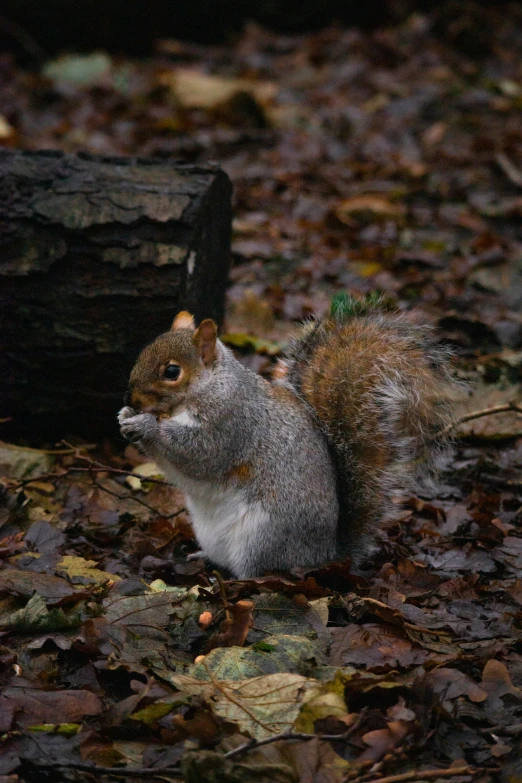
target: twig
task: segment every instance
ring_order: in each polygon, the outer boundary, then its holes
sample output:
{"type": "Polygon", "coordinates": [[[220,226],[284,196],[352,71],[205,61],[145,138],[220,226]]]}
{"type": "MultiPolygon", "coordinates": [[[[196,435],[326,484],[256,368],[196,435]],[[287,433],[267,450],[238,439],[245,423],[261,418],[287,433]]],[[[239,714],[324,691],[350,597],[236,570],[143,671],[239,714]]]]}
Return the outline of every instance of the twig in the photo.
{"type": "Polygon", "coordinates": [[[91,451],[97,448],[97,444],[83,444],[78,447],[70,446],[65,449],[42,449],[41,451],[46,454],[59,456],[62,455],[69,455],[74,454],[78,455],[80,451],[91,451]]]}
{"type": "Polygon", "coordinates": [[[78,467],[72,466],[64,468],[62,472],[53,472],[44,474],[31,478],[19,480],[8,487],[10,489],[18,489],[35,482],[45,481],[56,478],[62,478],[72,472],[79,473],[83,473],[96,474],[105,472],[111,474],[117,475],[132,476],[143,481],[168,486],[172,486],[166,481],[161,479],[157,479],[153,477],[140,477],[134,472],[102,465],[99,468],[94,465],[90,467],[78,467]]]}
{"type": "MultiPolygon", "coordinates": [[[[93,479],[93,486],[102,491],[120,500],[130,501],[135,502],[143,506],[153,513],[166,520],[172,519],[182,513],[186,512],[186,507],[181,508],[169,515],[164,515],[152,506],[141,499],[130,494],[125,495],[121,495],[103,486],[93,479]]],[[[162,545],[161,548],[168,545],[172,539],[162,545]]]]}
{"type": "Polygon", "coordinates": [[[475,411],[465,414],[445,427],[439,434],[442,438],[447,435],[455,428],[462,424],[472,420],[498,413],[514,412],[518,414],[522,415],[522,405],[512,402],[475,411]]]}
{"type": "Polygon", "coordinates": [[[230,759],[243,754],[259,747],[283,740],[294,740],[308,741],[315,738],[326,741],[342,741],[347,739],[358,730],[366,716],[369,708],[363,708],[353,725],[349,727],[346,731],[340,734],[325,734],[321,735],[297,732],[287,730],[262,740],[258,740],[252,739],[246,743],[230,751],[225,754],[225,759],[230,759]]]}
{"type": "Polygon", "coordinates": [[[479,473],[479,481],[486,484],[502,489],[510,490],[516,492],[522,490],[522,482],[503,478],[487,474],[479,473]]]}
{"type": "Polygon", "coordinates": [[[513,184],[519,187],[522,187],[522,174],[512,161],[503,153],[499,153],[494,157],[497,163],[504,173],[513,184]]]}
{"type": "Polygon", "coordinates": [[[115,767],[105,767],[82,762],[69,762],[57,764],[42,764],[34,765],[38,768],[48,769],[74,769],[100,775],[105,774],[114,776],[144,778],[150,779],[167,775],[173,775],[181,777],[181,766],[177,766],[160,768],[156,769],[148,767],[138,767],[134,769],[115,767]]]}
{"type": "Polygon", "coordinates": [[[107,488],[100,484],[95,480],[93,480],[93,486],[101,491],[105,492],[111,496],[116,498],[120,500],[124,500],[126,501],[130,500],[139,504],[143,506],[153,513],[155,514],[159,513],[153,507],[141,499],[133,496],[129,494],[125,495],[121,495],[107,488]]]}
{"type": "Polygon", "coordinates": [[[494,725],[488,728],[479,729],[479,733],[484,734],[489,734],[493,733],[497,734],[501,734],[509,736],[517,736],[522,733],[522,723],[515,724],[511,724],[507,726],[503,726],[500,724],[494,725]]]}
{"type": "MultiPolygon", "coordinates": [[[[252,739],[240,746],[224,754],[224,758],[228,760],[237,757],[257,748],[280,741],[309,741],[313,739],[336,742],[344,741],[357,731],[366,716],[367,708],[363,708],[354,724],[341,734],[323,734],[323,735],[294,732],[287,730],[277,734],[261,740],[252,739]]],[[[179,765],[157,769],[146,767],[139,767],[132,769],[116,767],[105,767],[79,762],[69,762],[56,765],[41,765],[47,768],[55,767],[74,769],[100,774],[108,774],[116,776],[133,777],[153,777],[165,775],[181,775],[181,769],[179,765]]]]}
{"type": "Polygon", "coordinates": [[[213,570],[211,575],[215,577],[218,584],[219,592],[227,620],[231,620],[230,610],[229,612],[230,605],[227,597],[225,584],[222,576],[220,572],[216,570],[213,570]]]}
{"type": "Polygon", "coordinates": [[[449,778],[464,775],[474,775],[485,770],[478,768],[473,768],[469,766],[463,766],[444,769],[416,770],[400,774],[377,778],[370,779],[366,783],[403,783],[406,781],[418,781],[442,778],[449,778]]]}

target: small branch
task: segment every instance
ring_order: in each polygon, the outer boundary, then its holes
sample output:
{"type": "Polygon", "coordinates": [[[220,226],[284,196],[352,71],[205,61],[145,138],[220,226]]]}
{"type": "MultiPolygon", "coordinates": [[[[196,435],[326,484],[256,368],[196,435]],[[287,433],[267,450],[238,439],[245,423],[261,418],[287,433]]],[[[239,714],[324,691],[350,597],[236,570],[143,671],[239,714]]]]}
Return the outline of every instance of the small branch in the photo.
{"type": "Polygon", "coordinates": [[[510,490],[514,492],[518,492],[522,490],[522,482],[487,474],[480,473],[478,480],[482,483],[496,487],[500,489],[510,490]]]}
{"type": "Polygon", "coordinates": [[[406,781],[420,781],[441,778],[449,778],[464,775],[475,775],[485,770],[478,768],[473,768],[469,766],[464,766],[445,769],[415,770],[400,774],[368,780],[367,783],[403,783],[406,781]]]}
{"type": "MultiPolygon", "coordinates": [[[[110,495],[120,500],[129,501],[135,502],[145,507],[154,514],[158,514],[159,512],[149,504],[140,498],[134,496],[130,494],[122,495],[119,494],[98,483],[99,482],[93,479],[93,486],[99,490],[105,492],[110,495]]],[[[181,510],[175,513],[181,513],[181,510]]]]}
{"type": "MultiPolygon", "coordinates": [[[[336,742],[345,741],[359,729],[367,713],[367,708],[363,708],[354,724],[341,734],[326,734],[322,735],[294,732],[288,730],[261,740],[252,739],[240,746],[224,754],[224,758],[228,760],[235,758],[257,748],[280,741],[309,741],[313,739],[336,742]]],[[[71,762],[66,764],[48,765],[40,765],[45,768],[61,768],[74,769],[93,773],[127,777],[148,778],[159,777],[169,775],[181,775],[181,769],[179,765],[161,768],[139,767],[131,769],[116,767],[105,767],[79,762],[71,762]]],[[[456,770],[454,774],[460,774],[456,770]]]]}
{"type": "Polygon", "coordinates": [[[64,469],[60,472],[53,472],[44,474],[34,477],[20,480],[10,485],[8,489],[18,489],[35,482],[48,481],[46,480],[62,478],[72,473],[86,473],[91,474],[107,473],[113,475],[131,476],[138,478],[144,482],[148,482],[166,486],[172,486],[165,480],[152,477],[141,477],[134,472],[103,465],[99,467],[94,465],[89,467],[78,467],[72,466],[64,469]]]}
{"type": "Polygon", "coordinates": [[[466,422],[476,419],[495,414],[500,413],[514,412],[522,416],[522,405],[512,402],[471,412],[460,417],[442,430],[439,434],[440,437],[445,437],[455,428],[466,422]]]}
{"type": "Polygon", "coordinates": [[[311,735],[304,733],[298,733],[287,730],[271,736],[262,740],[257,740],[253,739],[226,753],[224,758],[230,759],[275,742],[282,741],[296,741],[294,740],[309,741],[312,737],[316,737],[319,735],[311,735]]]}
{"type": "Polygon", "coordinates": [[[517,723],[506,726],[502,726],[501,724],[494,725],[489,728],[479,729],[479,733],[484,734],[489,734],[493,733],[497,734],[501,734],[509,736],[517,736],[522,734],[522,723],[517,723]]]}
{"type": "Polygon", "coordinates": [[[340,734],[324,734],[322,735],[294,732],[287,730],[262,740],[258,740],[252,739],[246,743],[226,753],[225,758],[230,759],[265,745],[271,744],[278,741],[296,741],[294,740],[308,741],[315,738],[326,741],[333,741],[338,742],[346,740],[358,730],[366,716],[368,709],[363,708],[353,725],[344,732],[340,734]]]}
{"type": "Polygon", "coordinates": [[[105,774],[114,776],[142,778],[150,779],[168,776],[177,776],[181,779],[182,775],[180,766],[160,768],[140,767],[133,769],[121,767],[106,767],[80,762],[69,762],[55,765],[53,764],[45,765],[47,764],[34,765],[39,769],[73,769],[99,775],[105,774]]]}
{"type": "Polygon", "coordinates": [[[498,165],[510,181],[515,185],[522,188],[522,173],[508,157],[503,153],[499,153],[494,157],[498,165]]]}
{"type": "Polygon", "coordinates": [[[226,619],[230,621],[231,619],[230,610],[229,612],[230,605],[227,597],[225,584],[222,576],[220,572],[216,570],[212,570],[212,574],[216,579],[218,586],[221,599],[225,613],[226,619]]]}

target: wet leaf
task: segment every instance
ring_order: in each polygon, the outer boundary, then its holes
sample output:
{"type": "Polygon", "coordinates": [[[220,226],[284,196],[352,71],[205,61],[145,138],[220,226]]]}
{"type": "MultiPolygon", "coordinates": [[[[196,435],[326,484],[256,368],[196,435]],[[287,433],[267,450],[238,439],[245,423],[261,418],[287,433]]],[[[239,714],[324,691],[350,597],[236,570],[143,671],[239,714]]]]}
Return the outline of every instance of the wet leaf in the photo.
{"type": "Polygon", "coordinates": [[[15,479],[27,479],[51,472],[54,462],[53,456],[45,451],[24,447],[17,446],[0,441],[0,474],[15,479]]]}
{"type": "Polygon", "coordinates": [[[29,549],[41,553],[54,553],[66,540],[65,534],[51,525],[47,521],[43,520],[32,524],[25,536],[25,541],[29,549]]]}
{"type": "Polygon", "coordinates": [[[269,643],[262,648],[259,643],[246,648],[236,647],[214,649],[200,661],[190,668],[191,674],[202,679],[209,679],[213,677],[226,680],[240,680],[264,674],[270,674],[280,672],[301,672],[312,665],[316,660],[323,658],[319,646],[306,637],[278,635],[271,635],[269,643]]]}
{"type": "Polygon", "coordinates": [[[487,704],[493,710],[498,710],[503,708],[504,704],[502,697],[508,695],[514,696],[517,699],[522,699],[522,690],[513,685],[507,668],[501,661],[493,660],[489,660],[485,665],[482,676],[481,688],[487,693],[487,704]]]}
{"type": "Polygon", "coordinates": [[[310,689],[316,687],[313,680],[296,674],[283,673],[251,678],[236,682],[219,681],[205,682],[185,675],[176,675],[170,678],[171,683],[186,693],[200,695],[207,699],[211,694],[216,702],[216,712],[221,716],[238,724],[241,730],[258,739],[270,736],[291,727],[298,713],[301,700],[310,689]]]}
{"type": "Polygon", "coordinates": [[[89,585],[89,584],[102,585],[108,582],[114,582],[119,581],[120,577],[116,575],[102,571],[97,566],[97,562],[90,560],[86,560],[81,557],[67,555],[61,558],[56,571],[65,573],[73,583],[89,585]]]}
{"type": "Polygon", "coordinates": [[[335,209],[335,214],[341,222],[351,224],[353,219],[364,219],[367,214],[369,219],[382,218],[398,218],[402,217],[404,213],[404,209],[401,205],[391,202],[385,198],[370,194],[347,199],[341,202],[335,209]]]}
{"type": "Polygon", "coordinates": [[[75,607],[66,613],[60,608],[55,607],[49,610],[44,600],[40,595],[35,593],[29,600],[25,606],[19,609],[10,607],[0,615],[0,628],[9,628],[21,632],[29,632],[33,633],[52,632],[59,630],[78,627],[84,618],[81,609],[75,607]]]}
{"type": "Polygon", "coordinates": [[[77,723],[86,717],[99,715],[103,709],[102,701],[93,693],[83,690],[44,691],[32,688],[20,687],[6,687],[2,694],[13,702],[16,710],[16,720],[19,725],[25,727],[41,724],[53,724],[57,716],[61,717],[64,723],[77,723]]]}
{"type": "Polygon", "coordinates": [[[55,604],[76,602],[85,594],[80,588],[76,588],[64,579],[48,574],[40,574],[29,571],[25,571],[13,568],[6,568],[0,572],[0,592],[29,597],[36,591],[48,604],[55,604]]]}
{"type": "Polygon", "coordinates": [[[236,94],[244,92],[250,93],[262,103],[269,101],[277,91],[276,85],[267,82],[253,81],[242,79],[225,78],[220,76],[207,74],[190,69],[179,68],[171,75],[166,75],[164,81],[170,84],[177,98],[184,107],[191,108],[203,108],[212,109],[232,99],[236,94]]]}
{"type": "Polygon", "coordinates": [[[352,624],[344,628],[330,628],[332,641],[330,653],[330,664],[335,665],[356,665],[365,667],[371,671],[388,670],[396,667],[405,668],[421,665],[427,661],[436,658],[436,654],[423,649],[409,641],[398,628],[386,625],[366,624],[360,626],[352,624]]]}

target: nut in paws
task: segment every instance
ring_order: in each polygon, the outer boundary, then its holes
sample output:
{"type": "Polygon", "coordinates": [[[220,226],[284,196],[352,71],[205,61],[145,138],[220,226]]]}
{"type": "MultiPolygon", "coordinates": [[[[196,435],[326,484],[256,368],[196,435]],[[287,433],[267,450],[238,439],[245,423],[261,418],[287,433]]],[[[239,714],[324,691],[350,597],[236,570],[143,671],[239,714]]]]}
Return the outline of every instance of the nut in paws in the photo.
{"type": "Polygon", "coordinates": [[[121,410],[118,417],[121,432],[125,439],[132,443],[140,441],[152,436],[157,428],[157,421],[152,415],[147,413],[141,414],[137,414],[130,408],[126,407],[121,410]]]}

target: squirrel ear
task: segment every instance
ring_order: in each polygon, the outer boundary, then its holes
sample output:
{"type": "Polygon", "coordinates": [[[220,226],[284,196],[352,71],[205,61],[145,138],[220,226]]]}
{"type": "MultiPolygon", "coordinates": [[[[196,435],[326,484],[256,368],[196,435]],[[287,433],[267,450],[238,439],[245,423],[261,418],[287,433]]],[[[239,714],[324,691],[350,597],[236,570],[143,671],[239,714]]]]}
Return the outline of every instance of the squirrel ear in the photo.
{"type": "Polygon", "coordinates": [[[205,319],[194,333],[193,340],[205,365],[211,364],[216,358],[217,327],[214,321],[210,319],[205,319]]]}
{"type": "Polygon", "coordinates": [[[172,323],[171,327],[171,331],[179,329],[191,329],[193,332],[195,329],[195,325],[193,316],[189,312],[185,311],[182,311],[177,314],[172,323]]]}

